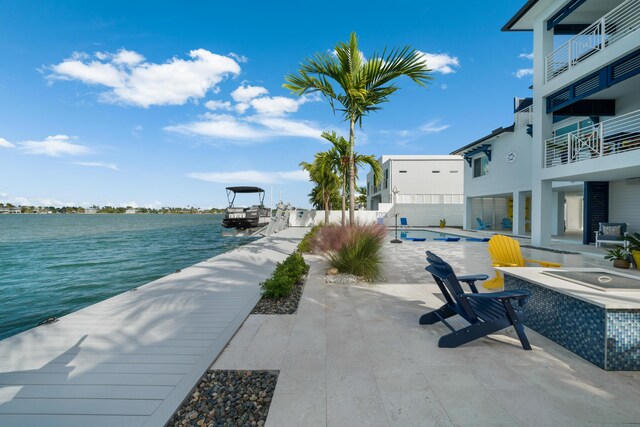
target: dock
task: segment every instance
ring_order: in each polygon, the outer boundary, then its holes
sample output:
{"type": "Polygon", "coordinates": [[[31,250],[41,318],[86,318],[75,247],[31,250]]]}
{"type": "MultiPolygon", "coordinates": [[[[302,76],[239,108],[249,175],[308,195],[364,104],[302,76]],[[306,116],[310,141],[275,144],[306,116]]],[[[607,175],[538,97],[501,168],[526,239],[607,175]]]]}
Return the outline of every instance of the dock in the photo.
{"type": "Polygon", "coordinates": [[[260,297],[259,283],[270,275],[276,264],[293,252],[306,229],[290,228],[272,236],[266,237],[68,315],[51,324],[40,326],[0,341],[0,426],[39,426],[163,426],[169,419],[201,377],[216,359],[252,310],[260,297]]]}

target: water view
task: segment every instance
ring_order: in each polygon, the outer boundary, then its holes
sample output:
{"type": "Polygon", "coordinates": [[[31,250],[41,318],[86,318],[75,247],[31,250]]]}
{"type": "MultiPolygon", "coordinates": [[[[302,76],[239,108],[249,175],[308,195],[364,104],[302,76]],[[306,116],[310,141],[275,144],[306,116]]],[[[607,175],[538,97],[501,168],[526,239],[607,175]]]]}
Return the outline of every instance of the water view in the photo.
{"type": "Polygon", "coordinates": [[[154,280],[168,274],[230,250],[254,239],[249,237],[235,237],[223,236],[222,215],[4,215],[0,217],[0,340],[35,326],[46,318],[62,316],[154,280]]]}

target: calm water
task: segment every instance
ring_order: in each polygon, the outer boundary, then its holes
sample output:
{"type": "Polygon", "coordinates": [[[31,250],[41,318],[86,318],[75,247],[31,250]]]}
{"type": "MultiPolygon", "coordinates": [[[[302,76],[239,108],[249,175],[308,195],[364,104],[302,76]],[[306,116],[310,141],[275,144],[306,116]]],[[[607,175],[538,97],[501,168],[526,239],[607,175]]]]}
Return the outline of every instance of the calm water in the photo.
{"type": "Polygon", "coordinates": [[[41,321],[50,317],[59,317],[100,301],[232,249],[254,239],[247,237],[223,237],[222,215],[0,215],[0,340],[37,325],[41,321]]]}

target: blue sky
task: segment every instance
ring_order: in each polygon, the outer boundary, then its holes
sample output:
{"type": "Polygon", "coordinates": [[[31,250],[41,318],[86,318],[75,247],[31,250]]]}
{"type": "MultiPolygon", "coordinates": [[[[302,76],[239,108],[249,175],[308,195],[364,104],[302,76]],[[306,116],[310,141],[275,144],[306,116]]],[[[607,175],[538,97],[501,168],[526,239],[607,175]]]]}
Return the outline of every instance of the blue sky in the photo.
{"type": "Polygon", "coordinates": [[[439,1],[265,2],[157,1],[153,2],[0,0],[0,153],[0,201],[21,204],[52,205],[179,206],[224,207],[226,185],[259,185],[297,206],[308,206],[307,195],[311,188],[298,166],[301,161],[311,161],[314,153],[329,148],[318,136],[322,130],[335,130],[347,136],[348,124],[332,113],[327,102],[315,97],[296,98],[282,87],[284,74],[296,71],[300,61],[316,52],[329,50],[355,30],[365,57],[382,48],[409,45],[423,53],[435,79],[429,89],[419,88],[406,79],[396,82],[401,88],[381,110],[366,117],[357,136],[356,151],[365,154],[445,154],[513,121],[512,98],[530,96],[531,33],[501,33],[500,28],[523,3],[511,0],[443,2],[439,1]]]}

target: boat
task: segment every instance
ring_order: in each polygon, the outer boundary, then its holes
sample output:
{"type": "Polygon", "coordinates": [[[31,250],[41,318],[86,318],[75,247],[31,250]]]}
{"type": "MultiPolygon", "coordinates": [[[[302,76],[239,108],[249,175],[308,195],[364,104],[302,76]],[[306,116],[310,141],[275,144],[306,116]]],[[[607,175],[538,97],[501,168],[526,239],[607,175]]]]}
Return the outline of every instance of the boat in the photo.
{"type": "Polygon", "coordinates": [[[244,230],[263,227],[269,225],[271,218],[271,209],[264,206],[265,191],[261,188],[257,187],[244,186],[226,187],[229,205],[225,210],[222,226],[226,228],[234,228],[238,230],[244,230]],[[249,193],[258,193],[259,204],[248,207],[239,207],[233,205],[238,194],[246,194],[249,193]]]}

